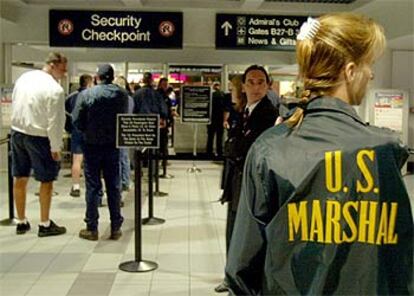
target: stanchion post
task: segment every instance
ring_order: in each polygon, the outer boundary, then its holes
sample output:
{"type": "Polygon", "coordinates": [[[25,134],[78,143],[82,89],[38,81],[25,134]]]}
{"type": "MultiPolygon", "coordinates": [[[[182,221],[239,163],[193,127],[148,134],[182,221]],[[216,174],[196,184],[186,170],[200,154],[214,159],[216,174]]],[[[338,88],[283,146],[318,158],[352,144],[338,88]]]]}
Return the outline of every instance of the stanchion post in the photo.
{"type": "Polygon", "coordinates": [[[193,125],[194,129],[193,144],[193,166],[187,170],[190,173],[197,173],[201,172],[201,169],[197,168],[196,163],[195,165],[195,161],[197,154],[197,143],[198,125],[196,124],[193,125]]]}
{"type": "Polygon", "coordinates": [[[148,214],[149,214],[148,218],[144,218],[142,221],[142,224],[147,225],[156,225],[164,223],[166,221],[163,219],[154,217],[153,210],[153,205],[154,201],[153,198],[154,194],[153,189],[153,169],[152,160],[153,162],[152,153],[153,155],[152,149],[149,149],[148,154],[148,214]]]}
{"type": "Polygon", "coordinates": [[[14,203],[13,186],[12,165],[11,143],[11,136],[9,133],[7,136],[7,146],[8,168],[8,196],[9,210],[9,218],[0,221],[0,225],[8,226],[13,225],[15,225],[14,216],[14,203]]]}
{"type": "Polygon", "coordinates": [[[11,143],[11,136],[12,135],[8,134],[8,141],[7,145],[8,157],[8,183],[9,203],[9,218],[12,222],[14,218],[14,204],[13,185],[12,166],[12,162],[11,143]]]}
{"type": "Polygon", "coordinates": [[[155,189],[154,196],[161,197],[169,195],[167,194],[169,193],[161,192],[159,189],[159,159],[160,151],[159,149],[155,149],[154,152],[155,170],[155,189]]]}
{"type": "Polygon", "coordinates": [[[134,189],[135,197],[135,261],[130,261],[124,262],[119,265],[119,269],[124,271],[131,272],[144,272],[151,271],[158,268],[158,264],[154,262],[142,260],[142,229],[141,220],[142,194],[141,172],[142,168],[141,163],[142,153],[136,148],[135,155],[135,160],[134,164],[135,174],[135,191],[134,189]]]}

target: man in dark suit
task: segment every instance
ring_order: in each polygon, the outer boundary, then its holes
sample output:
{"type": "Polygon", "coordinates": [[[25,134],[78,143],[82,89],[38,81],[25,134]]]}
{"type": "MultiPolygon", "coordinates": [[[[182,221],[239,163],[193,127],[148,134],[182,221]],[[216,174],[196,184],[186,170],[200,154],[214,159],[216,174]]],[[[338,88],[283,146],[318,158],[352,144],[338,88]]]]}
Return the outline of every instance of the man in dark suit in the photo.
{"type": "Polygon", "coordinates": [[[279,114],[277,109],[273,105],[267,96],[267,92],[269,87],[270,81],[269,75],[263,67],[256,65],[252,65],[246,69],[242,77],[242,86],[247,98],[247,103],[244,110],[243,129],[243,134],[245,139],[243,148],[246,156],[249,148],[260,134],[269,127],[273,126],[279,114]]]}
{"type": "MultiPolygon", "coordinates": [[[[247,98],[247,103],[244,109],[244,115],[241,123],[234,128],[238,131],[233,131],[237,136],[231,140],[237,145],[231,145],[235,147],[229,151],[230,155],[226,155],[231,161],[232,170],[231,185],[232,198],[228,206],[226,240],[229,245],[231,238],[240,196],[240,192],[242,180],[244,163],[249,149],[256,139],[267,129],[273,126],[279,114],[277,110],[267,96],[270,80],[266,71],[263,67],[256,65],[252,65],[246,69],[242,77],[242,88],[247,98]]],[[[226,292],[228,288],[227,280],[226,279],[214,289],[217,293],[226,292]]]]}

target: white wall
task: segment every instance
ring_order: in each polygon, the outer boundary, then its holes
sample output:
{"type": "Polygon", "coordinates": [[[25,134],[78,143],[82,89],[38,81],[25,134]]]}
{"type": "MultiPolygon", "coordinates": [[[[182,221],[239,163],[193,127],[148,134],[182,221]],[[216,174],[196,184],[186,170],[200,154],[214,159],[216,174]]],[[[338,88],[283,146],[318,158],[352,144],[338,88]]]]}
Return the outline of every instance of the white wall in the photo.
{"type": "MultiPolygon", "coordinates": [[[[392,82],[391,87],[395,89],[399,89],[408,91],[409,95],[409,104],[411,108],[414,108],[414,51],[394,51],[392,56],[393,60],[392,73],[392,82]]],[[[414,113],[409,113],[408,126],[409,131],[408,135],[408,145],[412,148],[414,148],[414,113]]],[[[414,162],[414,157],[411,156],[410,160],[414,162]]]]}

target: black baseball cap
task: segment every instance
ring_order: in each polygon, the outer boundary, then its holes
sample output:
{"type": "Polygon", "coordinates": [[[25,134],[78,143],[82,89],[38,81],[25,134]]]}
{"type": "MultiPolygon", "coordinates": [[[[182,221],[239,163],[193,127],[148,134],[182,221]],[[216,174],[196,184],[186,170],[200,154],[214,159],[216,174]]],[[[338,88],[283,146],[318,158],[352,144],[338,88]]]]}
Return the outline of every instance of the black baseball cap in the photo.
{"type": "Polygon", "coordinates": [[[109,64],[103,64],[98,66],[97,74],[100,79],[107,82],[112,82],[114,78],[114,71],[113,67],[109,64]]]}

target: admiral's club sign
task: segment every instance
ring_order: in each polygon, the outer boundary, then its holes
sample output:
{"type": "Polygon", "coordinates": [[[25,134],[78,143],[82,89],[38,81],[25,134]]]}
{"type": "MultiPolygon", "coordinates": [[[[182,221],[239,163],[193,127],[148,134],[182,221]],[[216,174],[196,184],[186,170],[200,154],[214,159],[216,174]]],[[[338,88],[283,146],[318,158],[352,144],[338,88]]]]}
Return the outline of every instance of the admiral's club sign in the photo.
{"type": "Polygon", "coordinates": [[[93,47],[136,48],[182,48],[182,12],[145,12],[123,11],[84,11],[62,10],[49,10],[49,36],[50,46],[63,47],[93,47]]]}

